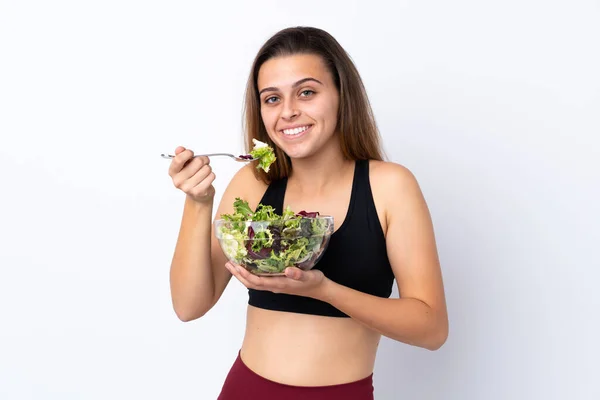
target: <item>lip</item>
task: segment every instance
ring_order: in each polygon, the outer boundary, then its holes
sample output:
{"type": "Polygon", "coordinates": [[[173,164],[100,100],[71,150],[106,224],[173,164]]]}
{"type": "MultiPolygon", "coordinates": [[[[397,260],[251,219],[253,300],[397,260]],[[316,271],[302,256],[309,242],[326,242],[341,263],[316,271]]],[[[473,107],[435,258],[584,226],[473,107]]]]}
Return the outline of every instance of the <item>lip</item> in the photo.
{"type": "Polygon", "coordinates": [[[295,124],[297,125],[293,125],[282,127],[284,128],[279,129],[279,132],[283,133],[284,130],[293,129],[308,126],[309,128],[309,130],[312,126],[312,124],[295,124]]]}
{"type": "Polygon", "coordinates": [[[302,137],[311,131],[314,125],[310,124],[304,124],[300,125],[297,125],[289,127],[286,127],[280,130],[279,131],[280,134],[284,139],[289,140],[296,140],[302,137]],[[292,129],[302,127],[306,127],[304,126],[308,126],[308,129],[299,134],[290,136],[283,133],[283,130],[288,129],[292,129]]]}

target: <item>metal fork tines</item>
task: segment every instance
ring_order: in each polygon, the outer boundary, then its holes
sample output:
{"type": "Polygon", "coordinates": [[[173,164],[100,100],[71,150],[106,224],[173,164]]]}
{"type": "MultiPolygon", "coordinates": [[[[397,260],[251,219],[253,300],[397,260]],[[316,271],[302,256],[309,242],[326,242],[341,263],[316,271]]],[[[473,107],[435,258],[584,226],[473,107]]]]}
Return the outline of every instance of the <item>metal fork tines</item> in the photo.
{"type": "MultiPolygon", "coordinates": [[[[237,161],[248,162],[257,160],[257,158],[248,158],[241,156],[237,156],[233,154],[227,153],[212,153],[208,154],[199,154],[192,156],[194,157],[205,156],[209,157],[214,156],[226,156],[231,158],[237,161]]],[[[166,154],[162,153],[161,156],[162,157],[166,159],[171,159],[175,157],[174,155],[166,154]]]]}

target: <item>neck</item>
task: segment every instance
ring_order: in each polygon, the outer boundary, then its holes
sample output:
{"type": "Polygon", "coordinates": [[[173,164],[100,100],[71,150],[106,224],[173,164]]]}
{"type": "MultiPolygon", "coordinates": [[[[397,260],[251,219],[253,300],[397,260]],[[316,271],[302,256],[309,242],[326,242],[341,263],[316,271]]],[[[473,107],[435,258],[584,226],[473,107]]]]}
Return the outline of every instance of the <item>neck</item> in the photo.
{"type": "Polygon", "coordinates": [[[345,159],[340,149],[338,142],[332,140],[332,145],[328,146],[318,153],[310,157],[292,160],[292,171],[288,182],[304,191],[308,191],[315,194],[323,193],[325,189],[345,180],[342,180],[354,166],[354,161],[345,159]]]}

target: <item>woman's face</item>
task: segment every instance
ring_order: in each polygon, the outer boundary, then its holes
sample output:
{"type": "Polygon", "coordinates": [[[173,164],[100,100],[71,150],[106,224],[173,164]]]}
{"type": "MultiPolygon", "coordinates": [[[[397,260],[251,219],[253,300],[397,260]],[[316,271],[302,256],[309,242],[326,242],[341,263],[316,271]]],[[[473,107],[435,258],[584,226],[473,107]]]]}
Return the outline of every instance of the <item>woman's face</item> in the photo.
{"type": "Polygon", "coordinates": [[[303,54],[290,56],[271,58],[260,67],[257,81],[261,107],[261,115],[268,134],[272,141],[291,158],[306,158],[316,153],[333,138],[336,130],[339,101],[339,94],[330,73],[319,56],[303,54]]]}

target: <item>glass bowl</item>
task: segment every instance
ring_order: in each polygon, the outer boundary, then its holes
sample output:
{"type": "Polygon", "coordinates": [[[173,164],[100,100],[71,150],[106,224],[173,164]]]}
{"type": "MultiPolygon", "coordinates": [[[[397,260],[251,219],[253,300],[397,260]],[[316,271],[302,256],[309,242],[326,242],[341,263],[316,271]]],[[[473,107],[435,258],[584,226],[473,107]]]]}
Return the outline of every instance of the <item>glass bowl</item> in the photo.
{"type": "Polygon", "coordinates": [[[264,276],[283,276],[285,268],[294,266],[306,271],[312,269],[325,252],[334,229],[333,217],[327,216],[317,216],[315,217],[299,217],[291,219],[281,219],[266,221],[234,221],[221,219],[215,220],[215,234],[224,253],[228,259],[242,266],[255,275],[264,276]]]}

